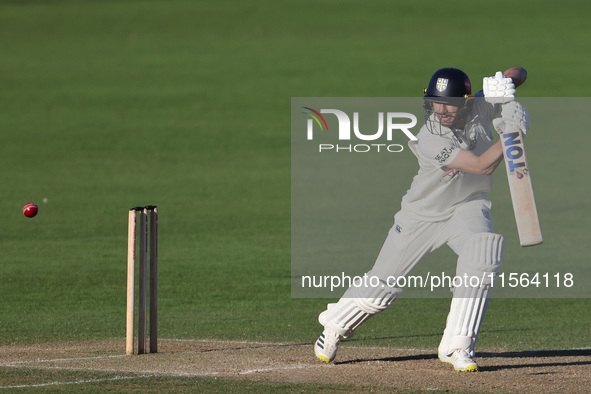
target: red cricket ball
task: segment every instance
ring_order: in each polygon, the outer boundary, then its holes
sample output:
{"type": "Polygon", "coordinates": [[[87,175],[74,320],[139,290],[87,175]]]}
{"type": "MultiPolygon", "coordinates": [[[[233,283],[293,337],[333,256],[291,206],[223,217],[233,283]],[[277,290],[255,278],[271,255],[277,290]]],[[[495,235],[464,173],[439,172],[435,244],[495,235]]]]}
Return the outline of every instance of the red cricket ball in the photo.
{"type": "Polygon", "coordinates": [[[32,203],[27,203],[23,208],[23,213],[26,217],[31,218],[33,218],[38,212],[38,207],[36,204],[32,203]]]}

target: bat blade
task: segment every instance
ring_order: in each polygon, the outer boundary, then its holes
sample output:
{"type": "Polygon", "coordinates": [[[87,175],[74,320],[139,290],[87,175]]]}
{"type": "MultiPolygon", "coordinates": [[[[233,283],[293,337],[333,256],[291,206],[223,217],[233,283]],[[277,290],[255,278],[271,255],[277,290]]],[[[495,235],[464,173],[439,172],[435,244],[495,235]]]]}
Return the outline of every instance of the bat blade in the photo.
{"type": "Polygon", "coordinates": [[[523,136],[520,130],[516,130],[501,134],[503,152],[514,213],[521,246],[532,246],[541,244],[543,241],[534,195],[530,172],[523,142],[523,136]]]}

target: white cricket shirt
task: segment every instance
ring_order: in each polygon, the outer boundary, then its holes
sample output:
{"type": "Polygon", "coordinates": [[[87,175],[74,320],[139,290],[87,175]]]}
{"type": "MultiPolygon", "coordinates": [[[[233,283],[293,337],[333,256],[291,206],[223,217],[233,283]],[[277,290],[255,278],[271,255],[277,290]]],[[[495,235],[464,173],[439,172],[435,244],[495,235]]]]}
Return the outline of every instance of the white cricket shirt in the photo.
{"type": "MultiPolygon", "coordinates": [[[[417,135],[418,141],[409,141],[409,147],[417,158],[420,166],[418,173],[414,177],[410,188],[402,199],[401,208],[411,216],[419,220],[434,221],[439,221],[448,219],[459,205],[465,202],[477,199],[488,199],[487,193],[492,190],[492,175],[481,175],[461,172],[448,167],[461,149],[468,149],[478,156],[494,144],[494,139],[490,129],[492,120],[497,112],[497,107],[487,102],[482,98],[475,98],[465,129],[457,131],[459,138],[455,136],[451,129],[441,126],[441,135],[434,135],[424,124],[417,135]]],[[[434,129],[439,130],[439,124],[433,113],[430,119],[438,126],[434,129]]]]}

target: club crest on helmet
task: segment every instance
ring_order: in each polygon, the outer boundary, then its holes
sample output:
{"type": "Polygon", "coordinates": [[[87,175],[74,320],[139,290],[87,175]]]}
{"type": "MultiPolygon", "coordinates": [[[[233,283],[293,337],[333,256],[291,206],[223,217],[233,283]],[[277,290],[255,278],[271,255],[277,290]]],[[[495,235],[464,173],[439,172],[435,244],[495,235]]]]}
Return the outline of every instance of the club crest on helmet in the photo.
{"type": "Polygon", "coordinates": [[[436,85],[436,89],[441,92],[445,91],[448,85],[448,79],[442,78],[438,78],[437,81],[436,85]]]}

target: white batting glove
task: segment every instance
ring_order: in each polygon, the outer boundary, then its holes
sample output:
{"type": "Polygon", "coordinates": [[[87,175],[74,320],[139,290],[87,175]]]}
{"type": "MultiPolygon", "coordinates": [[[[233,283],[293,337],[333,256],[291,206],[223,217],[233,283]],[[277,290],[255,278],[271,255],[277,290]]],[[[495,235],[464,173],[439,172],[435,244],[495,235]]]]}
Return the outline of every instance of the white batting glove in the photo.
{"type": "Polygon", "coordinates": [[[483,92],[486,101],[496,104],[506,103],[514,100],[516,90],[511,78],[505,78],[502,72],[498,71],[494,77],[487,77],[483,78],[483,92]]]}
{"type": "Polygon", "coordinates": [[[502,105],[501,117],[499,118],[493,119],[493,125],[496,131],[500,134],[517,130],[521,130],[524,135],[526,135],[530,124],[530,119],[528,111],[523,105],[516,101],[513,101],[502,105]]]}

